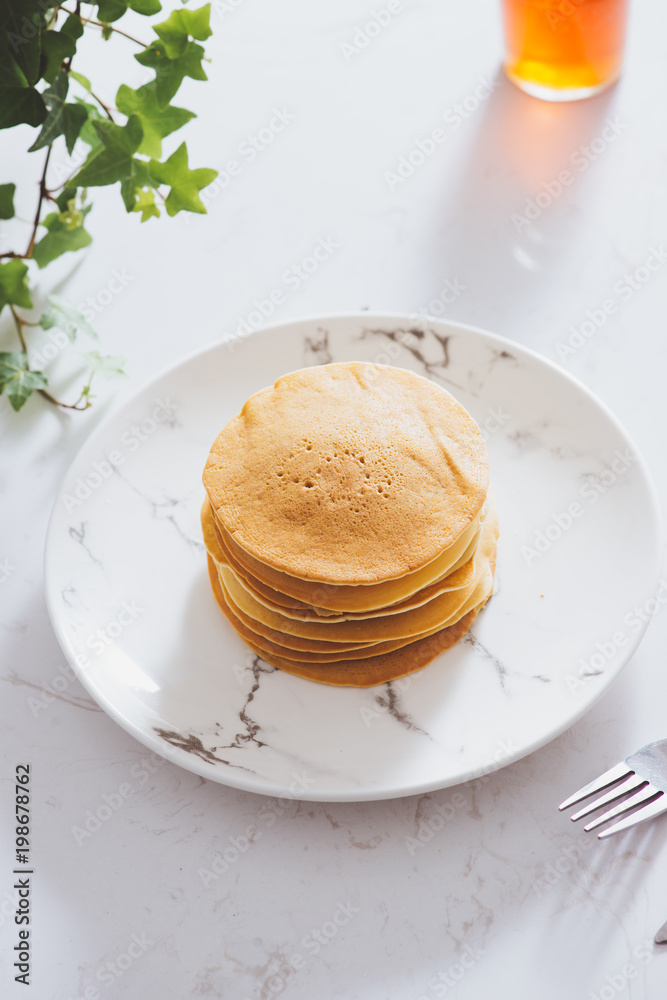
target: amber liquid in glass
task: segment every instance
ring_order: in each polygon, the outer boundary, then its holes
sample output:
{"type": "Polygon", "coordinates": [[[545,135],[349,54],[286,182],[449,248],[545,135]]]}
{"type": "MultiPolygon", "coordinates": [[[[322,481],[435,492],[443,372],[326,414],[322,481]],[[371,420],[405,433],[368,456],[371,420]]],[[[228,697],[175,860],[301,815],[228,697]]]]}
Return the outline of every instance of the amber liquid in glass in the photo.
{"type": "Polygon", "coordinates": [[[502,0],[506,50],[505,71],[519,86],[531,94],[551,100],[569,100],[590,96],[614,81],[620,73],[625,41],[628,0],[502,0]]]}

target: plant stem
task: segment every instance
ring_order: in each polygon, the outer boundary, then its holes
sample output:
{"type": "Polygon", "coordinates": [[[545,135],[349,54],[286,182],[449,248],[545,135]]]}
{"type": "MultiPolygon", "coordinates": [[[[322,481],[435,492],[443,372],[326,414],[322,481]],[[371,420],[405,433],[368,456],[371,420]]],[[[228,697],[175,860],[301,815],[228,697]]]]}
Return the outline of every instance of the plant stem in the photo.
{"type": "Polygon", "coordinates": [[[25,254],[23,256],[27,258],[31,257],[35,244],[37,231],[39,226],[42,205],[47,192],[46,185],[46,177],[52,149],[52,145],[47,146],[47,153],[39,185],[39,198],[33,224],[33,228],[29,244],[25,254]]]}
{"type": "Polygon", "coordinates": [[[62,408],[80,411],[88,409],[92,404],[87,398],[84,406],[79,405],[84,398],[86,398],[84,393],[82,393],[75,403],[71,404],[64,403],[53,396],[45,389],[38,390],[38,392],[51,403],[62,408]]]}
{"type": "Polygon", "coordinates": [[[6,257],[8,258],[29,259],[32,255],[36,239],[37,232],[40,222],[40,218],[43,202],[45,198],[52,200],[50,193],[46,187],[46,176],[52,149],[52,145],[48,145],[47,152],[41,177],[39,183],[39,198],[33,222],[33,226],[29,244],[25,252],[21,254],[11,251],[0,253],[0,258],[6,257]]]}
{"type": "Polygon", "coordinates": [[[20,341],[23,352],[28,356],[28,349],[23,330],[24,321],[22,319],[17,313],[13,305],[10,303],[10,308],[16,324],[18,336],[20,341]]]}
{"type": "MultiPolygon", "coordinates": [[[[111,110],[98,95],[88,88],[79,83],[79,84],[100,106],[104,111],[108,118],[114,123],[114,119],[111,110]]],[[[68,64],[68,72],[70,68],[68,64]]],[[[71,59],[70,62],[71,65],[71,59]]]]}
{"type": "Polygon", "coordinates": [[[89,92],[91,97],[96,101],[105,112],[108,118],[114,123],[114,119],[110,109],[91,89],[89,92]]]}
{"type": "MultiPolygon", "coordinates": [[[[87,409],[92,405],[87,397],[88,392],[82,392],[78,399],[72,404],[65,403],[59,400],[45,389],[39,389],[37,392],[54,405],[63,408],[81,411],[87,409]],[[85,399],[86,401],[84,406],[78,405],[85,399]]],[[[15,321],[18,336],[23,351],[28,359],[28,347],[23,328],[25,326],[38,326],[39,324],[26,320],[17,313],[13,304],[10,304],[10,309],[15,321]]],[[[89,389],[94,374],[92,370],[88,379],[87,388],[89,389]]],[[[27,363],[27,369],[31,370],[29,361],[27,363]]]]}
{"type": "MultiPolygon", "coordinates": [[[[147,48],[147,44],[126,33],[110,24],[98,21],[91,18],[86,18],[85,23],[108,29],[115,33],[119,34],[142,47],[147,48]]],[[[73,13],[63,6],[59,5],[58,9],[69,15],[73,13]]]]}

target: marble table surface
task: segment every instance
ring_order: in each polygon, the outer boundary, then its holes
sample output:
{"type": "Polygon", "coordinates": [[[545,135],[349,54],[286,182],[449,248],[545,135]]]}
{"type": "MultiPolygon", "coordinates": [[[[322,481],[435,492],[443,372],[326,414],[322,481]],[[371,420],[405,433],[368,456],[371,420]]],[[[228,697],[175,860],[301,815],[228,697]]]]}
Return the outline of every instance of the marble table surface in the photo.
{"type": "MultiPolygon", "coordinates": [[[[653,935],[667,917],[667,817],[599,844],[555,811],[558,802],[585,781],[649,740],[667,736],[667,682],[663,668],[667,615],[660,604],[633,660],[601,701],[566,733],[520,762],[457,788],[389,801],[331,804],[266,798],[206,781],[145,750],[99,709],[69,671],[50,627],[43,595],[42,556],[49,513],[65,470],[94,426],[145,380],[192,351],[261,322],[334,312],[428,313],[486,328],[538,351],[581,379],[616,413],[647,461],[662,500],[667,493],[664,313],[667,290],[667,137],[659,111],[667,83],[667,9],[657,0],[633,5],[625,74],[613,90],[579,105],[547,105],[520,93],[501,75],[499,9],[496,0],[315,3],[299,0],[220,0],[214,6],[208,84],[187,82],[181,102],[199,115],[186,129],[192,163],[217,167],[221,175],[207,192],[208,216],[137,224],[121,210],[117,191],[100,191],[89,223],[95,242],[67,275],[66,294],[92,310],[106,350],[129,357],[130,380],[105,387],[89,414],[68,416],[33,398],[17,418],[0,398],[0,648],[3,832],[0,932],[2,996],[48,1000],[173,998],[403,1000],[443,997],[560,1000],[662,1000],[667,989],[667,947],[653,946],[653,935]],[[32,983],[28,990],[13,981],[12,797],[15,765],[31,764],[33,796],[32,983]],[[299,267],[320,239],[336,247],[312,274],[299,267]],[[386,26],[363,47],[360,30],[379,9],[392,13],[386,26]],[[421,144],[425,162],[411,167],[410,155],[421,144]],[[427,145],[435,128],[443,141],[427,145]]],[[[90,43],[79,65],[111,90],[120,70],[110,48],[90,43]]],[[[3,137],[3,173],[38,177],[23,141],[3,137]]],[[[142,74],[128,56],[123,79],[138,87],[142,74]]],[[[0,342],[7,349],[12,333],[3,319],[0,342]]]]}

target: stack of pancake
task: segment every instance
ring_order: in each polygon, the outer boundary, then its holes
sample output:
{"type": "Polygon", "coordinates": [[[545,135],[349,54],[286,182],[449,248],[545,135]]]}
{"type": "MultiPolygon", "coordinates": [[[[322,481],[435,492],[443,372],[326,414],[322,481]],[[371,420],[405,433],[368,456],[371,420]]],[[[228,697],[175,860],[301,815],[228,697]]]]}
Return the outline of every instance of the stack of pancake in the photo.
{"type": "Polygon", "coordinates": [[[356,362],[315,367],[293,372],[252,396],[214,441],[203,475],[207,497],[201,513],[212,589],[223,613],[254,652],[282,670],[334,685],[373,686],[420,669],[463,636],[492,591],[498,529],[495,509],[488,493],[489,470],[485,446],[478,425],[450,393],[412,372],[387,366],[356,362]]]}

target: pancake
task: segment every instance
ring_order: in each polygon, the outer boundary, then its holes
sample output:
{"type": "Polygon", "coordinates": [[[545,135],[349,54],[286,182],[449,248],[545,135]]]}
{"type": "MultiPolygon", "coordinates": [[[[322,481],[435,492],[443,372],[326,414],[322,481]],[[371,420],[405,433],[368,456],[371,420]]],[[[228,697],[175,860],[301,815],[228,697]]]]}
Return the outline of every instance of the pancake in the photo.
{"type": "MultiPolygon", "coordinates": [[[[205,532],[212,521],[217,540],[216,548],[221,554],[217,561],[224,561],[233,569],[236,576],[251,587],[254,592],[274,603],[290,609],[298,610],[315,611],[318,616],[326,617],[339,614],[338,611],[301,601],[265,584],[251,573],[249,569],[238,561],[223,541],[221,528],[216,520],[209,503],[206,499],[202,513],[202,522],[205,532]]],[[[477,548],[481,528],[481,524],[460,557],[451,567],[444,576],[445,579],[471,560],[477,548]]],[[[383,605],[379,609],[354,611],[346,610],[346,614],[382,613],[383,605]]],[[[307,584],[308,589],[312,588],[314,595],[324,585],[320,584],[307,584]]],[[[373,590],[373,585],[366,585],[365,591],[373,590]]],[[[343,589],[337,587],[333,589],[337,592],[343,589]]],[[[296,578],[286,578],[291,581],[296,578]]],[[[413,598],[403,598],[408,601],[413,598]]],[[[307,583],[300,580],[301,584],[307,583]]]]}
{"type": "Polygon", "coordinates": [[[375,610],[338,613],[309,605],[287,597],[280,592],[263,584],[237,563],[235,559],[223,545],[209,503],[205,500],[201,514],[202,527],[206,548],[217,564],[226,564],[233,573],[239,583],[260,603],[272,610],[297,619],[316,621],[324,617],[330,622],[348,619],[381,616],[419,606],[441,593],[467,587],[473,581],[476,570],[476,558],[481,529],[476,534],[463,554],[445,578],[421,590],[397,604],[375,610]]]}
{"type": "MultiPolygon", "coordinates": [[[[441,630],[426,638],[412,642],[393,652],[367,658],[341,660],[331,663],[303,662],[264,652],[251,641],[246,640],[251,649],[264,660],[284,671],[312,680],[337,686],[371,687],[399,678],[422,668],[461,639],[469,629],[484,602],[460,619],[455,625],[441,630]]],[[[213,567],[211,567],[211,584],[220,608],[227,614],[224,598],[213,567]]]]}
{"type": "Polygon", "coordinates": [[[479,535],[483,511],[480,513],[458,538],[455,543],[424,567],[399,579],[375,584],[357,585],[335,585],[299,579],[266,566],[243,551],[224,530],[216,517],[219,540],[230,562],[240,566],[265,585],[291,596],[307,604],[333,611],[355,610],[359,611],[380,609],[401,602],[419,590],[447,576],[479,535]]]}
{"type": "Polygon", "coordinates": [[[433,383],[410,372],[384,366],[355,362],[316,367],[294,372],[252,396],[218,436],[209,455],[203,477],[207,495],[201,516],[211,584],[217,603],[239,635],[255,653],[282,670],[324,683],[368,687],[417,671],[462,637],[492,592],[498,532],[497,512],[488,491],[488,461],[480,430],[456,399],[433,383]]]}
{"type": "MultiPolygon", "coordinates": [[[[237,632],[247,643],[260,650],[263,655],[274,655],[300,662],[316,662],[320,663],[339,662],[342,657],[367,658],[394,651],[414,641],[431,635],[440,629],[433,629],[418,636],[396,639],[383,642],[367,643],[350,647],[345,644],[331,642],[311,643],[319,648],[315,651],[309,648],[299,649],[285,643],[281,640],[294,638],[269,630],[253,631],[258,624],[245,616],[233,605],[218,574],[218,584],[222,599],[218,601],[226,616],[237,632]],[[263,633],[271,631],[271,638],[263,633]],[[321,648],[327,646],[326,652],[321,648]]],[[[209,577],[216,572],[212,559],[209,563],[209,577]]],[[[471,609],[478,604],[479,600],[471,600],[467,603],[471,609]]],[[[481,600],[482,588],[479,588],[479,595],[481,600]]]]}
{"type": "Polygon", "coordinates": [[[209,579],[216,594],[221,591],[224,598],[225,613],[240,634],[244,635],[244,629],[253,633],[253,639],[266,638],[270,643],[282,645],[287,656],[291,656],[293,651],[303,651],[309,653],[327,653],[336,652],[339,658],[342,653],[351,652],[368,647],[377,648],[378,642],[359,642],[323,640],[310,639],[279,632],[258,622],[248,616],[234,604],[227,592],[217,564],[209,553],[208,558],[209,579]],[[243,628],[237,627],[238,622],[243,628]]]}
{"type": "MultiPolygon", "coordinates": [[[[313,367],[292,373],[251,397],[215,440],[204,471],[204,485],[223,532],[223,541],[236,547],[232,553],[262,582],[273,587],[268,570],[326,586],[350,587],[395,581],[424,568],[447,552],[479,518],[487,492],[489,473],[485,447],[478,425],[450,393],[414,373],[386,366],[352,362],[313,367]],[[263,574],[247,559],[255,560],[265,568],[263,574]]],[[[305,603],[332,608],[330,600],[306,598],[305,603]]],[[[436,580],[438,575],[419,583],[410,592],[436,580]]],[[[302,599],[278,584],[275,589],[302,599]]],[[[399,592],[388,604],[409,595],[399,592]]]]}
{"type": "Polygon", "coordinates": [[[333,624],[344,621],[365,620],[387,616],[416,608],[442,594],[466,589],[473,583],[479,570],[476,550],[474,556],[464,566],[441,582],[425,588],[399,604],[369,612],[349,612],[338,614],[332,612],[326,616],[322,616],[318,608],[293,609],[274,602],[258,592],[253,585],[231,567],[223,562],[218,564],[232,571],[237,583],[256,601],[269,610],[298,621],[333,624]]]}
{"type": "Polygon", "coordinates": [[[490,516],[485,522],[480,543],[478,577],[466,588],[441,594],[424,604],[412,609],[378,617],[331,622],[327,620],[311,621],[298,620],[271,610],[259,602],[242,586],[229,568],[224,563],[219,565],[220,579],[235,608],[239,609],[248,617],[276,631],[306,638],[359,642],[380,641],[401,638],[407,638],[439,628],[455,620],[454,615],[465,605],[482,577],[489,572],[489,565],[494,558],[498,531],[496,517],[490,516]]]}
{"type": "MultiPolygon", "coordinates": [[[[394,651],[417,640],[425,638],[446,627],[450,627],[488,598],[493,586],[493,572],[488,569],[466,601],[451,619],[421,633],[380,642],[362,644],[354,649],[334,642],[312,643],[317,649],[304,648],[295,650],[289,641],[292,637],[267,629],[254,620],[247,617],[235,606],[224,586],[219,573],[217,578],[224,600],[227,617],[243,639],[267,653],[298,661],[315,662],[336,662],[347,655],[362,659],[394,651]]],[[[209,565],[209,574],[213,571],[209,565]]]]}
{"type": "Polygon", "coordinates": [[[472,611],[451,628],[446,628],[425,639],[414,642],[394,652],[363,660],[352,659],[331,664],[300,663],[280,657],[264,654],[249,643],[251,649],[263,659],[286,672],[308,679],[337,686],[371,687],[394,680],[423,668],[440,654],[455,645],[470,628],[481,607],[472,611]]]}

